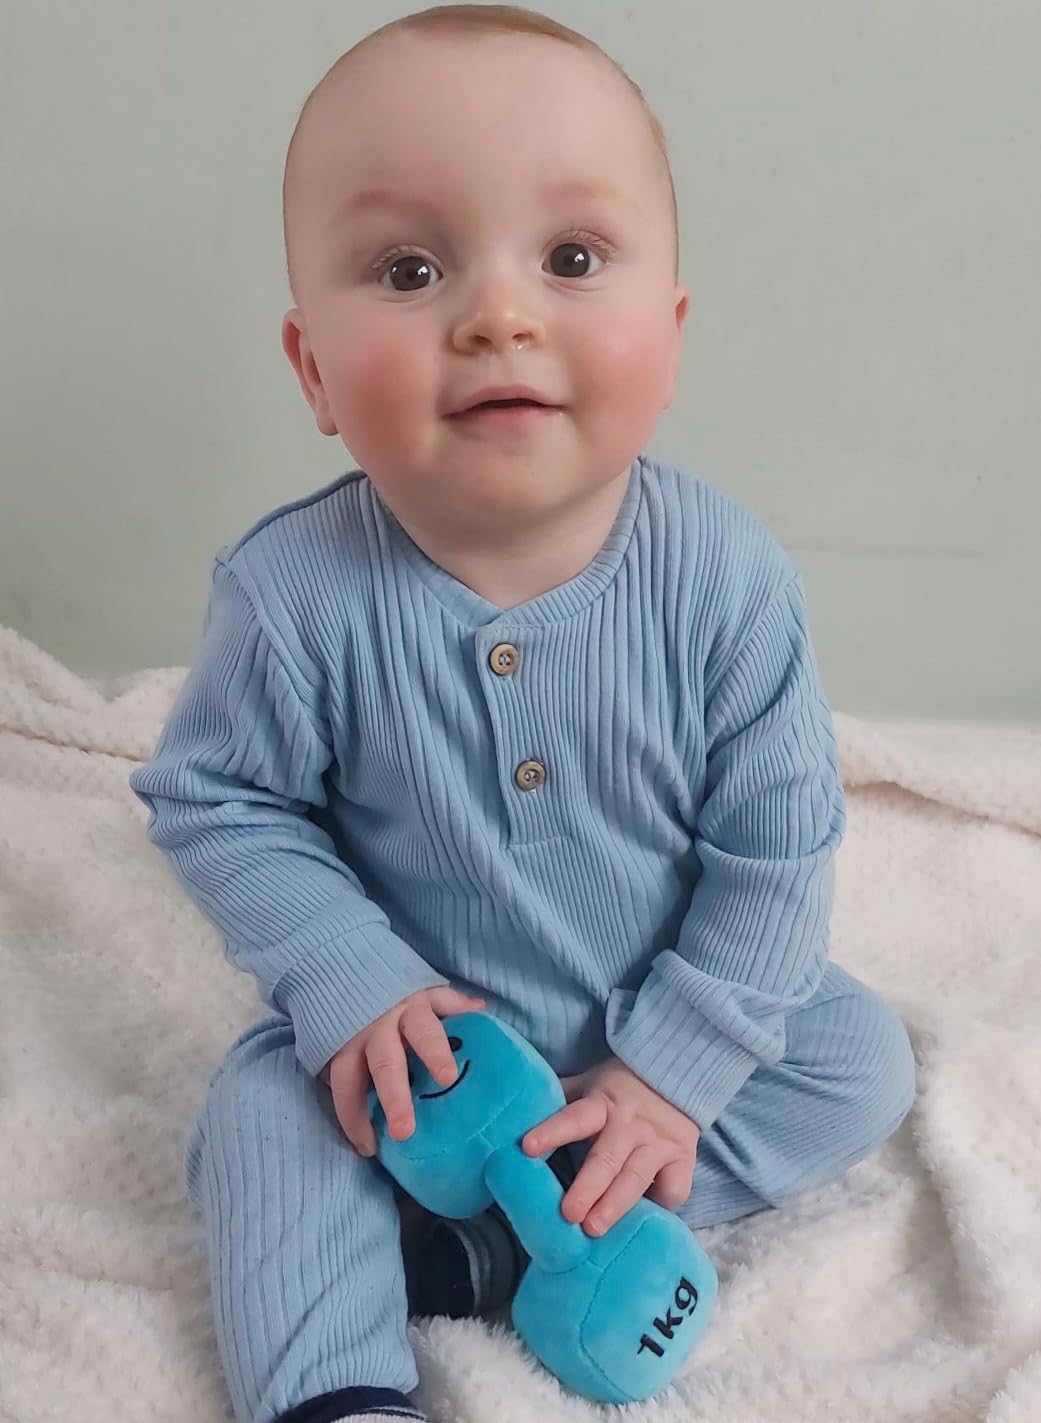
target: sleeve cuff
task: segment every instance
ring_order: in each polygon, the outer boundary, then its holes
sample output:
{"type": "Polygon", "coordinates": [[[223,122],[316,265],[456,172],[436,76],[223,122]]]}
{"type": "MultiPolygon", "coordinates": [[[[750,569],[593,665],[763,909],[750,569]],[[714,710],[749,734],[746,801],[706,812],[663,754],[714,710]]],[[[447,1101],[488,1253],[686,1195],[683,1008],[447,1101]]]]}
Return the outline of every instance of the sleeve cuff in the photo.
{"type": "Polygon", "coordinates": [[[386,926],[375,922],[351,927],[349,933],[316,946],[278,980],[273,997],[276,1006],[290,1017],[295,1031],[297,1057],[309,1075],[316,1078],[331,1057],[351,1039],[382,1014],[413,993],[449,982],[386,926]]]}
{"type": "Polygon", "coordinates": [[[740,985],[729,984],[727,996],[706,994],[704,1002],[695,1007],[670,978],[671,960],[676,960],[677,978],[689,975],[690,969],[673,951],[659,955],[639,991],[616,989],[609,996],[606,1013],[606,1040],[612,1052],[653,1089],[692,1119],[702,1132],[708,1129],[758,1066],[781,1060],[785,1046],[783,1016],[775,1026],[749,1018],[742,1009],[740,985]]]}

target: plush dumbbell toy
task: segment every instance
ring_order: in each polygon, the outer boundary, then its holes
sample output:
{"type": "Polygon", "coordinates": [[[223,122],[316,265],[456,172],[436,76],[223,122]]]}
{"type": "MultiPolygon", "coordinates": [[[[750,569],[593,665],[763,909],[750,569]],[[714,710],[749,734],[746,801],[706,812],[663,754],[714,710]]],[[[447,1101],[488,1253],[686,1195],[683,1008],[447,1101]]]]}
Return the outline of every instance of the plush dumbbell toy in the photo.
{"type": "Polygon", "coordinates": [[[511,1027],[486,1013],[474,1012],[444,1018],[459,1072],[454,1085],[440,1086],[419,1060],[409,1055],[416,1129],[405,1141],[389,1137],[384,1113],[374,1094],[370,1097],[379,1157],[386,1169],[416,1201],[439,1216],[465,1220],[498,1202],[531,1258],[512,1305],[513,1326],[534,1354],[568,1387],[589,1399],[620,1404],[648,1398],[669,1384],[704,1330],[717,1292],[716,1271],[688,1228],[674,1214],[643,1198],[601,1237],[593,1238],[561,1214],[562,1187],[544,1158],[527,1156],[520,1144],[526,1132],[566,1104],[561,1082],[544,1058],[511,1027]]]}

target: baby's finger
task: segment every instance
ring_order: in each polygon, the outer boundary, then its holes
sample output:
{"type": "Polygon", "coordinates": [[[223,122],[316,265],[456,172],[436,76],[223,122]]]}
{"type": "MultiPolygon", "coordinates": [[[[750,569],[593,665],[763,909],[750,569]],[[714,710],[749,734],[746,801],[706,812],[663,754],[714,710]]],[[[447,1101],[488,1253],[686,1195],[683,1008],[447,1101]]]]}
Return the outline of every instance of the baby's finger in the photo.
{"type": "Polygon", "coordinates": [[[644,1144],[633,1151],[603,1194],[584,1218],[583,1223],[586,1232],[591,1235],[602,1235],[627,1213],[636,1202],[643,1197],[659,1170],[661,1159],[660,1151],[644,1144]]]}
{"type": "Polygon", "coordinates": [[[406,1053],[399,1031],[398,1022],[394,1021],[373,1032],[366,1043],[365,1053],[369,1073],[378,1098],[384,1110],[390,1135],[399,1140],[408,1138],[413,1132],[415,1123],[406,1053]]]}
{"type": "Polygon", "coordinates": [[[361,1054],[340,1058],[335,1064],[335,1077],[331,1073],[329,1083],[336,1115],[341,1128],[355,1150],[365,1156],[375,1155],[376,1143],[368,1108],[368,1079],[367,1070],[361,1054]]]}
{"type": "Polygon", "coordinates": [[[449,986],[441,985],[429,990],[426,996],[426,1000],[440,1018],[458,1013],[482,1010],[486,1005],[486,1000],[478,995],[470,995],[449,986]]]}
{"type": "Polygon", "coordinates": [[[602,1131],[607,1121],[607,1102],[601,1097],[585,1097],[572,1102],[527,1132],[522,1140],[522,1147],[527,1154],[534,1156],[544,1155],[567,1143],[582,1141],[602,1131]]]}
{"type": "Polygon", "coordinates": [[[685,1203],[691,1194],[694,1169],[693,1164],[680,1161],[672,1161],[660,1170],[651,1188],[647,1193],[652,1200],[670,1210],[676,1210],[685,1203]]]}
{"type": "Polygon", "coordinates": [[[574,1222],[583,1222],[596,1202],[603,1196],[628,1160],[636,1146],[630,1130],[620,1127],[612,1130],[609,1126],[597,1136],[572,1184],[563,1198],[561,1209],[566,1218],[574,1222]]]}
{"type": "Polygon", "coordinates": [[[420,1001],[408,1007],[402,1015],[399,1024],[402,1035],[436,1080],[446,1085],[453,1083],[458,1078],[458,1069],[452,1047],[442,1022],[429,1003],[420,1001]]]}

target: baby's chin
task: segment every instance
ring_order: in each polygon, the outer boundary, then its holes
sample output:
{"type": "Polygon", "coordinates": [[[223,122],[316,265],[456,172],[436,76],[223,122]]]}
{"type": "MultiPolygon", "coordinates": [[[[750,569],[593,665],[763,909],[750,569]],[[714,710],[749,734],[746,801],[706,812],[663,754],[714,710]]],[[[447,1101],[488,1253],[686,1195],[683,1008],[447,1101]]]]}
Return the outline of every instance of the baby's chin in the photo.
{"type": "Polygon", "coordinates": [[[623,441],[595,450],[584,444],[573,427],[560,429],[558,438],[530,441],[525,448],[520,441],[446,441],[440,438],[399,441],[397,451],[385,440],[372,466],[361,463],[383,500],[407,527],[411,520],[449,533],[454,529],[483,529],[490,533],[517,533],[517,520],[545,524],[548,533],[555,519],[581,519],[585,511],[597,518],[599,507],[616,501],[633,462],[623,441]]]}
{"type": "Polygon", "coordinates": [[[614,482],[614,475],[607,478],[594,476],[563,461],[554,462],[545,458],[527,463],[514,459],[499,463],[489,455],[478,469],[449,471],[438,482],[438,492],[429,503],[433,511],[451,509],[454,518],[490,525],[516,521],[520,515],[529,520],[549,520],[596,499],[605,486],[614,482]]]}

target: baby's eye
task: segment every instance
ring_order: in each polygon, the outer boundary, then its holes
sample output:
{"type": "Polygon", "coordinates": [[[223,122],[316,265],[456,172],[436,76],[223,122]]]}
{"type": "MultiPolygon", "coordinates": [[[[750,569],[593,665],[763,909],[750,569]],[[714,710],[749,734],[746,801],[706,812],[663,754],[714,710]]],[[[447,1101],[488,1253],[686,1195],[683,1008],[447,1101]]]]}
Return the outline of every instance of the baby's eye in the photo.
{"type": "Polygon", "coordinates": [[[550,255],[549,262],[554,275],[564,277],[583,277],[600,268],[591,267],[591,261],[604,262],[602,257],[589,243],[570,241],[558,245],[550,255]]]}
{"type": "MultiPolygon", "coordinates": [[[[434,263],[420,254],[412,253],[396,254],[392,252],[378,263],[380,283],[402,293],[409,293],[427,290],[443,279],[434,263]]],[[[568,278],[581,278],[599,271],[605,263],[608,254],[592,242],[569,241],[556,245],[547,261],[553,275],[568,278]]]]}
{"type": "Polygon", "coordinates": [[[418,254],[411,254],[398,257],[390,261],[380,275],[380,282],[386,285],[385,278],[390,276],[390,284],[395,291],[410,292],[425,290],[437,283],[428,279],[438,270],[433,263],[418,254]]]}

